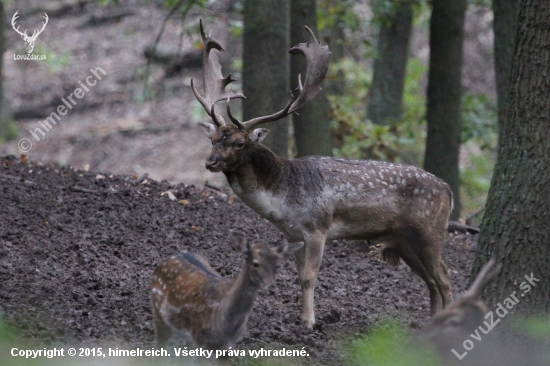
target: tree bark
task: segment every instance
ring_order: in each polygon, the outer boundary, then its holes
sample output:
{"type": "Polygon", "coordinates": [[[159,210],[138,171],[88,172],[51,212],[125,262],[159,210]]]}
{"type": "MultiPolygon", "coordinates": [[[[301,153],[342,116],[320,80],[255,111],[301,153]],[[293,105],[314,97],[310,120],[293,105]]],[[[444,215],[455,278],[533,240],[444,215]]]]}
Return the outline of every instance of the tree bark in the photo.
{"type": "Polygon", "coordinates": [[[461,84],[462,55],[464,32],[464,22],[466,6],[466,0],[449,1],[445,0],[434,0],[430,26],[430,55],[429,78],[427,94],[427,135],[424,165],[425,169],[447,182],[451,187],[454,198],[454,210],[451,214],[451,218],[455,220],[459,217],[461,208],[459,186],[459,159],[461,124],[461,97],[462,93],[461,84]]]}
{"type": "MultiPolygon", "coordinates": [[[[243,93],[247,98],[243,103],[243,121],[256,117],[272,114],[284,108],[289,98],[290,80],[290,68],[288,51],[290,47],[290,0],[246,0],[244,4],[243,64],[243,93]]],[[[267,123],[261,126],[271,130],[264,142],[273,152],[282,157],[288,157],[288,138],[289,126],[288,117],[278,121],[267,123]]]]}
{"type": "MultiPolygon", "coordinates": [[[[292,117],[294,129],[294,134],[298,157],[310,155],[332,156],[331,139],[330,109],[326,95],[324,90],[321,90],[314,99],[304,106],[298,111],[298,115],[294,114],[292,117]]],[[[307,25],[316,35],[320,39],[317,29],[317,25],[316,4],[315,0],[292,0],[291,5],[291,46],[309,41],[309,36],[303,27],[307,25]]],[[[306,72],[306,65],[305,58],[300,56],[293,56],[291,59],[291,71],[290,82],[293,88],[298,85],[298,75],[301,74],[303,84],[306,72]]]]}
{"type": "Polygon", "coordinates": [[[10,133],[10,127],[11,121],[6,110],[7,106],[5,98],[3,80],[3,56],[5,48],[5,38],[4,34],[5,16],[5,12],[4,3],[0,1],[0,142],[5,139],[9,137],[10,133]]]}
{"type": "Polygon", "coordinates": [[[377,56],[374,62],[373,71],[373,76],[367,113],[367,117],[375,124],[387,124],[400,119],[402,115],[402,103],[409,47],[411,35],[413,15],[413,0],[393,0],[391,9],[388,13],[379,15],[380,24],[377,48],[377,56]]]}
{"type": "Polygon", "coordinates": [[[518,14],[519,10],[519,0],[493,0],[494,24],[493,22],[494,34],[494,48],[495,70],[498,109],[499,145],[503,138],[501,133],[503,133],[507,107],[507,99],[509,91],[510,73],[513,57],[518,14]]]}
{"type": "Polygon", "coordinates": [[[503,265],[503,270],[492,282],[485,293],[488,304],[493,307],[515,291],[520,301],[513,309],[513,314],[529,314],[550,311],[550,282],[547,277],[550,272],[550,183],[550,82],[548,78],[550,74],[550,7],[547,0],[522,0],[519,13],[516,43],[511,72],[507,117],[484,216],[482,222],[476,258],[472,272],[477,274],[478,268],[492,256],[503,265]],[[531,286],[531,290],[527,294],[521,286],[522,281],[531,286]],[[525,276],[529,277],[533,283],[529,283],[525,276]],[[541,280],[536,282],[531,277],[541,280]]]}

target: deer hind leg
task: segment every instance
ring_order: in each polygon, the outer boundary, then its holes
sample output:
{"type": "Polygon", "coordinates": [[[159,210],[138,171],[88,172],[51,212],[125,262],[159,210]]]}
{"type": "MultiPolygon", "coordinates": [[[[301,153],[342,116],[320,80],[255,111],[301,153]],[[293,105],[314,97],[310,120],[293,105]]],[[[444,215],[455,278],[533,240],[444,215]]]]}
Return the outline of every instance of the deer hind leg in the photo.
{"type": "Polygon", "coordinates": [[[452,292],[451,288],[452,284],[450,272],[448,268],[441,258],[439,258],[439,273],[442,286],[443,285],[440,289],[441,294],[443,301],[443,306],[444,308],[451,304],[453,300],[452,292]]]}
{"type": "Polygon", "coordinates": [[[158,309],[154,307],[153,312],[153,321],[155,333],[156,348],[164,348],[167,344],[169,340],[172,335],[172,331],[170,327],[165,323],[160,314],[158,309]]]}
{"type": "Polygon", "coordinates": [[[306,238],[304,247],[296,253],[296,259],[298,274],[302,290],[302,310],[301,319],[302,325],[311,330],[315,324],[314,305],[314,290],[322,258],[326,237],[326,235],[319,232],[315,232],[309,234],[306,238]]]}
{"type": "Polygon", "coordinates": [[[429,233],[424,233],[417,229],[409,227],[406,231],[408,246],[418,259],[420,263],[431,280],[430,283],[422,276],[430,288],[430,291],[432,307],[431,312],[432,316],[440,310],[448,305],[452,302],[451,281],[449,272],[440,255],[440,245],[439,240],[429,233]],[[435,283],[439,300],[433,301],[431,282],[435,283]]]}
{"type": "Polygon", "coordinates": [[[445,298],[442,294],[442,285],[439,271],[441,260],[439,256],[439,245],[434,246],[424,239],[422,234],[417,228],[411,227],[407,227],[394,237],[386,241],[389,250],[396,250],[400,256],[410,268],[424,280],[428,287],[430,296],[431,314],[432,316],[444,307],[445,298]]]}

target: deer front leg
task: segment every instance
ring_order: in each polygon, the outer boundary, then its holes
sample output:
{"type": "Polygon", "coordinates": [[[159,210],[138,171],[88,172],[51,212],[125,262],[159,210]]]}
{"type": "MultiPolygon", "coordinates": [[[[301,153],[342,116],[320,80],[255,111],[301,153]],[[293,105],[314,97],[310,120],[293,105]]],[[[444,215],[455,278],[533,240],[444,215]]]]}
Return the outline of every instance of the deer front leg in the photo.
{"type": "Polygon", "coordinates": [[[319,232],[315,232],[307,235],[305,239],[305,244],[303,248],[296,253],[296,260],[299,279],[301,284],[302,294],[302,310],[301,319],[302,325],[311,330],[315,324],[314,305],[314,289],[317,279],[318,273],[322,258],[326,237],[326,235],[319,232]]]}

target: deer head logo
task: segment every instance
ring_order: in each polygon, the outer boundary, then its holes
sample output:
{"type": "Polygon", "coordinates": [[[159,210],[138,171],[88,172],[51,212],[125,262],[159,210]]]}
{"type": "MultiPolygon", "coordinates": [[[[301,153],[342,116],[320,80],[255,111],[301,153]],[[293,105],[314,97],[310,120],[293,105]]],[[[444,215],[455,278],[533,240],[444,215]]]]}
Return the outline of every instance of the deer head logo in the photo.
{"type": "Polygon", "coordinates": [[[19,25],[16,29],[16,21],[18,17],[18,11],[12,16],[12,21],[11,23],[14,30],[19,34],[20,34],[25,43],[25,47],[28,54],[32,53],[35,45],[35,42],[38,36],[45,28],[47,24],[49,19],[47,14],[45,13],[44,17],[45,21],[43,23],[42,30],[34,30],[32,36],[28,36],[26,28],[24,32],[19,31],[19,25]]]}

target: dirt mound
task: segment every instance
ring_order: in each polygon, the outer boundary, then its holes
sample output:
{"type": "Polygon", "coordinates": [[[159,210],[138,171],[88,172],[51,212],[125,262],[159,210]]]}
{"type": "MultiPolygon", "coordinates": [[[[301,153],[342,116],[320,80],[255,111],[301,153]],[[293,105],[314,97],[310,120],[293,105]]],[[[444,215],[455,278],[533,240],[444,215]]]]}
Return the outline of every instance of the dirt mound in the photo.
{"type": "MultiPolygon", "coordinates": [[[[70,342],[90,347],[108,342],[134,347],[151,347],[153,339],[149,294],[150,277],[157,263],[178,251],[192,251],[208,258],[213,268],[225,276],[235,277],[241,265],[241,257],[230,249],[227,238],[230,228],[245,231],[250,240],[279,244],[284,238],[273,226],[228,192],[144,179],[141,183],[131,176],[100,174],[53,165],[38,165],[11,156],[0,159],[0,309],[7,321],[21,330],[21,334],[45,345],[70,342]]],[[[293,260],[283,264],[278,276],[279,291],[276,297],[260,294],[249,321],[249,332],[238,348],[305,348],[311,356],[300,359],[304,364],[341,364],[344,340],[366,331],[378,320],[389,315],[397,317],[414,330],[425,323],[429,316],[429,296],[425,284],[404,265],[394,268],[380,261],[379,248],[366,242],[335,241],[327,244],[316,290],[315,306],[318,323],[312,332],[300,327],[300,289],[293,260]]],[[[453,291],[462,291],[467,281],[475,244],[474,236],[452,236],[443,247],[443,257],[452,272],[453,291]]]]}

